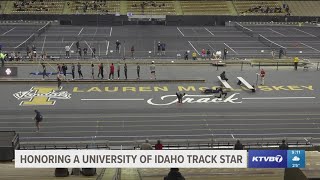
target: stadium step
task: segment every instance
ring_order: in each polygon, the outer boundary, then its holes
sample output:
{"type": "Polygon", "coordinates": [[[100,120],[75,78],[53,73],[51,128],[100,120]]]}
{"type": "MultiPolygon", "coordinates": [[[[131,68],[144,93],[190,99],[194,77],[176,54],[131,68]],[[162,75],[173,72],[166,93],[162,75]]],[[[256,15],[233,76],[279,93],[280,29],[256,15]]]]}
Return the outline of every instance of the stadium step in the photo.
{"type": "Polygon", "coordinates": [[[120,1],[120,14],[122,15],[126,15],[128,11],[128,7],[127,9],[128,4],[127,1],[120,1]]]}
{"type": "Polygon", "coordinates": [[[121,179],[124,180],[140,180],[140,176],[138,170],[139,169],[132,169],[124,168],[122,169],[121,170],[121,179]]]}
{"type": "Polygon", "coordinates": [[[174,7],[177,15],[183,15],[182,8],[181,10],[181,5],[180,1],[174,1],[174,7]]]}
{"type": "Polygon", "coordinates": [[[228,8],[232,16],[233,15],[237,15],[237,12],[233,3],[233,1],[226,1],[228,8]]]}

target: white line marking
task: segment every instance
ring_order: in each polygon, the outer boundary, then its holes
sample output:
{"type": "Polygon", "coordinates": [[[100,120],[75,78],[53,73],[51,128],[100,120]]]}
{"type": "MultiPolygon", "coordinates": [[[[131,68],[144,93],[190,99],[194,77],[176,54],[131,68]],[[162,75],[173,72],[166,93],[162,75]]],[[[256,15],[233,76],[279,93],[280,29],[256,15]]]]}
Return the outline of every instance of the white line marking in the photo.
{"type": "Polygon", "coordinates": [[[107,47],[106,54],[107,56],[109,51],[109,46],[110,42],[106,40],[107,47]]]}
{"type": "Polygon", "coordinates": [[[34,36],[34,33],[32,34],[24,41],[14,48],[18,48],[25,43],[33,36],[34,36]]]}
{"type": "Polygon", "coordinates": [[[283,34],[270,28],[267,28],[270,30],[276,33],[285,37],[287,36],[283,34]]]}
{"type": "Polygon", "coordinates": [[[235,138],[233,134],[232,133],[231,135],[234,140],[235,138]]]}
{"type": "Polygon", "coordinates": [[[239,54],[237,52],[225,43],[223,44],[226,46],[236,54],[239,54]]]}
{"type": "Polygon", "coordinates": [[[215,36],[213,33],[206,28],[204,29],[209,32],[212,36],[215,36]]]}
{"type": "Polygon", "coordinates": [[[113,36],[112,35],[112,26],[110,30],[109,37],[113,36]]]}
{"type": "Polygon", "coordinates": [[[191,46],[196,52],[199,56],[200,54],[189,40],[188,42],[191,46]]]}
{"type": "Polygon", "coordinates": [[[320,52],[320,50],[319,50],[308,45],[304,43],[301,42],[299,43],[305,46],[318,52],[320,52]]]}
{"type": "Polygon", "coordinates": [[[243,98],[241,99],[254,100],[272,100],[287,99],[314,99],[317,97],[258,97],[254,98],[243,98]]]}
{"type": "Polygon", "coordinates": [[[208,42],[207,44],[214,52],[215,50],[208,42]]]}
{"type": "Polygon", "coordinates": [[[78,34],[78,37],[80,35],[84,28],[83,26],[82,28],[78,34]]]}
{"type": "Polygon", "coordinates": [[[2,34],[1,36],[3,36],[15,29],[15,27],[13,27],[13,28],[2,34]]]}
{"type": "Polygon", "coordinates": [[[90,46],[87,42],[88,41],[84,41],[90,50],[92,53],[92,50],[90,46]]]}
{"type": "Polygon", "coordinates": [[[73,41],[71,45],[70,44],[70,49],[71,49],[74,43],[73,41]]]}
{"type": "Polygon", "coordinates": [[[177,26],[177,30],[182,34],[180,35],[185,36],[179,28],[177,26]]]}
{"type": "Polygon", "coordinates": [[[294,29],[309,35],[313,37],[317,37],[316,36],[312,34],[299,29],[295,28],[294,29]]]}
{"type": "Polygon", "coordinates": [[[83,101],[144,101],[144,99],[80,99],[83,101]]]}
{"type": "Polygon", "coordinates": [[[45,36],[43,43],[41,52],[43,52],[46,40],[46,37],[48,36],[45,36]]]}

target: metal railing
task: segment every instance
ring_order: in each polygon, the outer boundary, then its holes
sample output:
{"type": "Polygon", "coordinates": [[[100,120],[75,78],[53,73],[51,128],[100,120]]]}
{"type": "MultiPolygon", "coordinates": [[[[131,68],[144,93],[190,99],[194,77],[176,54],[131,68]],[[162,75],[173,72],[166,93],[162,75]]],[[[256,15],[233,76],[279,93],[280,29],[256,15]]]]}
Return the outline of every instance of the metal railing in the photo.
{"type": "MultiPolygon", "coordinates": [[[[129,141],[119,141],[97,140],[90,141],[44,141],[33,142],[24,141],[20,142],[20,149],[24,150],[39,149],[104,149],[109,149],[107,150],[118,149],[127,150],[140,149],[140,145],[145,142],[145,140],[129,141]]],[[[234,144],[236,143],[236,139],[221,139],[223,138],[215,139],[162,139],[164,149],[226,149],[233,149],[234,144]]],[[[320,139],[317,139],[309,137],[291,137],[289,138],[248,138],[240,139],[242,143],[246,149],[267,148],[273,148],[277,147],[281,144],[283,139],[285,139],[289,146],[292,147],[310,148],[316,146],[320,144],[320,139]]],[[[152,144],[156,144],[156,140],[148,140],[152,144]]]]}

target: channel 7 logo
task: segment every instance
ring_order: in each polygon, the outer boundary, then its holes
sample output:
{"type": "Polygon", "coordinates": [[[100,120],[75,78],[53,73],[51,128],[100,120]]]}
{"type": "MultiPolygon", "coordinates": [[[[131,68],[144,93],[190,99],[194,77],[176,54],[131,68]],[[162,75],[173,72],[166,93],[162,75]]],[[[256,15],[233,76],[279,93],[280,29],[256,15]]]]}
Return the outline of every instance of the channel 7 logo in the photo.
{"type": "Polygon", "coordinates": [[[248,159],[249,164],[248,167],[251,168],[286,168],[287,166],[287,151],[285,150],[249,150],[249,161],[248,159]]]}

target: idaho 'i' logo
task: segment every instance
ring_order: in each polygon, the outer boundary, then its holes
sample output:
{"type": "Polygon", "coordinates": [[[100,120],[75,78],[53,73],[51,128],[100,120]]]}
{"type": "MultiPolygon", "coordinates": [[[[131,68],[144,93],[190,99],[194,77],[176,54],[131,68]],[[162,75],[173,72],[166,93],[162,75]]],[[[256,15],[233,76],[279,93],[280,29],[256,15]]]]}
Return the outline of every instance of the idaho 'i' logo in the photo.
{"type": "Polygon", "coordinates": [[[21,91],[14,94],[12,95],[19,100],[22,100],[20,104],[18,105],[23,106],[29,106],[48,105],[54,105],[56,101],[55,99],[71,99],[71,94],[66,91],[61,91],[62,87],[59,88],[55,87],[40,87],[36,86],[27,91],[21,91]]]}

